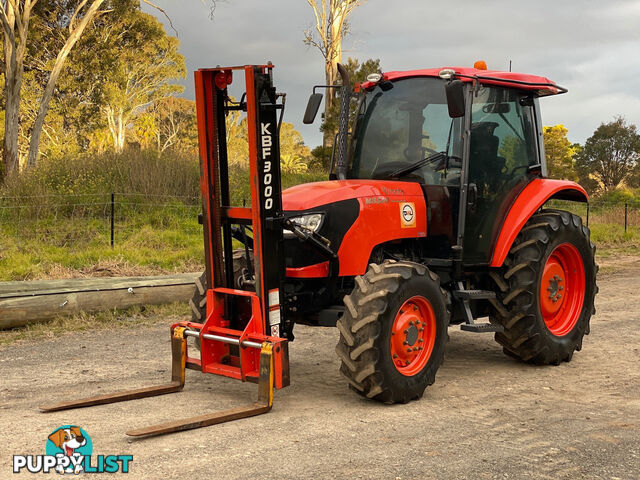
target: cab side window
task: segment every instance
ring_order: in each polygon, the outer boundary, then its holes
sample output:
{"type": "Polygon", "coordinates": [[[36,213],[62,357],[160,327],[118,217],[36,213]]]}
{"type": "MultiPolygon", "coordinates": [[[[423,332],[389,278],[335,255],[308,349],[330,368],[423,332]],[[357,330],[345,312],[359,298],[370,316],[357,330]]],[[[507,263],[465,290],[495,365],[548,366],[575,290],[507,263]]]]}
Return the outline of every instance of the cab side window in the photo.
{"type": "Polygon", "coordinates": [[[497,186],[501,182],[512,183],[520,178],[525,178],[529,167],[539,163],[537,152],[533,112],[532,107],[526,105],[526,94],[516,90],[490,86],[480,88],[475,95],[472,110],[472,123],[470,145],[470,181],[483,185],[497,186]]]}

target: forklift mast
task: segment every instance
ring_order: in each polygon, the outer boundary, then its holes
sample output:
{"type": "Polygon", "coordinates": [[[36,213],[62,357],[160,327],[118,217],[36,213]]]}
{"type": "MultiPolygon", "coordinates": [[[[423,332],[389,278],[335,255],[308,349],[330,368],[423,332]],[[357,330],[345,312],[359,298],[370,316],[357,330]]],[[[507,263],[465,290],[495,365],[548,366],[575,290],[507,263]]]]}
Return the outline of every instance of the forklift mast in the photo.
{"type": "MultiPolygon", "coordinates": [[[[262,313],[269,313],[269,324],[262,329],[262,334],[278,336],[281,280],[284,276],[284,264],[282,247],[282,212],[280,158],[277,111],[283,107],[277,104],[276,91],[272,81],[272,65],[239,67],[220,69],[201,69],[195,72],[197,115],[200,143],[201,173],[201,185],[207,286],[214,289],[222,288],[233,289],[237,287],[233,285],[232,227],[239,225],[243,227],[250,226],[253,233],[254,269],[257,295],[260,299],[262,313]],[[225,120],[227,113],[236,110],[246,111],[247,115],[251,196],[251,208],[231,207],[225,120]],[[246,84],[246,93],[238,104],[231,102],[226,88],[232,82],[234,69],[244,71],[246,84]]],[[[225,294],[216,294],[216,300],[222,299],[225,294]]]]}
{"type": "MultiPolygon", "coordinates": [[[[285,271],[283,249],[283,223],[278,122],[277,111],[282,109],[272,80],[273,64],[225,68],[201,69],[195,72],[196,104],[201,165],[201,186],[207,287],[207,318],[199,334],[231,335],[242,342],[244,338],[255,341],[278,340],[281,322],[281,284],[285,271]],[[246,111],[248,128],[249,168],[251,199],[250,207],[231,206],[225,118],[230,111],[246,111]],[[234,233],[242,232],[253,248],[253,272],[255,276],[255,293],[242,290],[234,284],[233,245],[234,233]],[[239,102],[231,102],[227,89],[233,80],[234,72],[244,73],[245,92],[239,102]],[[252,317],[246,326],[237,324],[237,297],[251,297],[252,317]],[[245,229],[250,229],[251,237],[247,236],[245,229]]],[[[223,365],[230,354],[229,345],[222,342],[202,342],[201,359],[204,370],[225,375],[234,365],[223,365]]],[[[239,370],[230,376],[244,380],[257,374],[260,350],[239,348],[239,370]]],[[[276,353],[276,386],[280,387],[283,380],[288,384],[288,371],[278,378],[278,364],[288,365],[288,361],[280,362],[276,353]]]]}

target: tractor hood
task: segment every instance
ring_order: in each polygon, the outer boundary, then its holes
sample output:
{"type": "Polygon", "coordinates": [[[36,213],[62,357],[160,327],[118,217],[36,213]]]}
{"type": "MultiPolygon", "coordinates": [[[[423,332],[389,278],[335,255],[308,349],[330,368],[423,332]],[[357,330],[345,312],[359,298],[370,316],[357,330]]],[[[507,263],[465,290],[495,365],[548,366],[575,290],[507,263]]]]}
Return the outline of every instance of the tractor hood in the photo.
{"type": "Polygon", "coordinates": [[[320,206],[351,199],[370,198],[376,198],[383,202],[388,202],[390,198],[403,198],[423,195],[419,183],[407,182],[361,179],[355,180],[341,180],[310,183],[298,185],[282,191],[283,211],[302,211],[312,209],[320,206]]]}

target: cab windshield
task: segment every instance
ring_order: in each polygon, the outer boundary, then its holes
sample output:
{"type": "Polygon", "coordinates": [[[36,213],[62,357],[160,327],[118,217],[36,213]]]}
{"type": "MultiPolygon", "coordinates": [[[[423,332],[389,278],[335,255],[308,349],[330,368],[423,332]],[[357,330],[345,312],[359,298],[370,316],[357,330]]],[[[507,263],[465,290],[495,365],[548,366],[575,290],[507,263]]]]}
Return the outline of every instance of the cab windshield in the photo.
{"type": "Polygon", "coordinates": [[[450,185],[458,183],[462,154],[462,140],[463,122],[461,118],[453,119],[449,117],[445,91],[445,84],[440,78],[421,77],[400,80],[377,85],[365,95],[358,110],[351,147],[349,178],[374,178],[378,179],[393,178],[412,180],[427,184],[450,185]]]}

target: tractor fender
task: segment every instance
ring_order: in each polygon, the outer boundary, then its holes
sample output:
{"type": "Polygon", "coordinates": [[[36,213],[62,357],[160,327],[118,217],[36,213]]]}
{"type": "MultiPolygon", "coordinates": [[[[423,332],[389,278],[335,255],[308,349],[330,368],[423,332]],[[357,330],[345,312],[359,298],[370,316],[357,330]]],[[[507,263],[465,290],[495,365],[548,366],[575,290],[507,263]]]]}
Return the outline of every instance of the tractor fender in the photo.
{"type": "Polygon", "coordinates": [[[583,187],[572,181],[538,178],[531,181],[520,193],[512,205],[503,223],[497,239],[490,265],[492,267],[501,267],[512,245],[520,231],[529,219],[544,203],[551,199],[569,200],[583,202],[588,202],[588,196],[583,187]]]}

